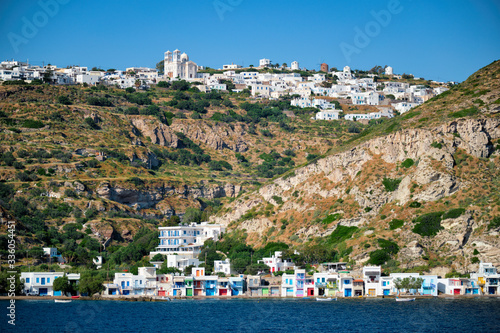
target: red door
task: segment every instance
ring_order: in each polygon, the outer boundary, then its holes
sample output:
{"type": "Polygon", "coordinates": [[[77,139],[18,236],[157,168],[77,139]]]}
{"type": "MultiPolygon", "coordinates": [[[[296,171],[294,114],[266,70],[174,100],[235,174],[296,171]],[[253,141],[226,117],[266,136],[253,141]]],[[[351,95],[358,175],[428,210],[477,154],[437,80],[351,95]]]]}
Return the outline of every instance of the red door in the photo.
{"type": "Polygon", "coordinates": [[[460,289],[454,289],[454,294],[456,295],[460,295],[460,289]]]}
{"type": "Polygon", "coordinates": [[[314,290],[313,288],[309,288],[307,291],[307,295],[310,296],[314,296],[314,290]]]}
{"type": "Polygon", "coordinates": [[[227,294],[227,290],[226,289],[222,289],[219,291],[219,295],[222,296],[226,296],[227,294]]]}
{"type": "Polygon", "coordinates": [[[166,296],[165,292],[166,294],[166,291],[165,290],[162,290],[158,291],[158,296],[166,296]]]}

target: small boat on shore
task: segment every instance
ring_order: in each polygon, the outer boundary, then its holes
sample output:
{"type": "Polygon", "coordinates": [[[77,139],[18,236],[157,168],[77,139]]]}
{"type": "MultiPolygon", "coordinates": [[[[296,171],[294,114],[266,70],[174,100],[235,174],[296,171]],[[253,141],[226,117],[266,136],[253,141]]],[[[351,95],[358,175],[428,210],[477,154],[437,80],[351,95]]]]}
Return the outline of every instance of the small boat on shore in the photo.
{"type": "Polygon", "coordinates": [[[71,300],[55,299],[54,302],[57,303],[68,303],[72,302],[71,300]]]}
{"type": "Polygon", "coordinates": [[[401,298],[397,297],[394,299],[398,302],[404,302],[415,301],[416,298],[401,298]]]}
{"type": "Polygon", "coordinates": [[[316,297],[316,301],[333,301],[335,300],[336,302],[337,298],[335,297],[336,298],[327,297],[329,298],[324,298],[316,297]]]}

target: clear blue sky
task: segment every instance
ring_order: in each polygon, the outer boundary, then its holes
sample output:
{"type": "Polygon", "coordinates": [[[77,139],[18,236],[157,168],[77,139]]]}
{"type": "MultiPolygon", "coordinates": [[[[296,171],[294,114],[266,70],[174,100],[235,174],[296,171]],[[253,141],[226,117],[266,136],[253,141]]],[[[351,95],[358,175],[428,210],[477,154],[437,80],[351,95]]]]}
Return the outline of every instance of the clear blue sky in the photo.
{"type": "Polygon", "coordinates": [[[0,59],[30,60],[33,64],[51,63],[62,67],[75,64],[84,66],[123,69],[130,66],[153,66],[163,58],[163,52],[177,48],[189,55],[197,64],[217,68],[232,62],[244,65],[258,65],[258,59],[268,58],[275,62],[289,64],[296,59],[302,67],[318,69],[321,62],[340,68],[348,64],[351,68],[367,70],[376,65],[391,65],[396,73],[409,73],[429,79],[462,81],[478,69],[500,58],[500,0],[424,0],[420,1],[400,0],[400,4],[391,6],[392,0],[343,0],[307,1],[285,0],[202,0],[196,1],[100,0],[65,0],[18,1],[2,0],[0,4],[0,59]],[[390,8],[392,13],[383,17],[381,23],[377,22],[372,12],[388,11],[390,8]],[[51,4],[46,11],[41,7],[42,3],[51,4]],[[364,33],[369,33],[365,39],[357,31],[364,33]],[[54,1],[59,1],[58,9],[53,5],[54,1]]]}

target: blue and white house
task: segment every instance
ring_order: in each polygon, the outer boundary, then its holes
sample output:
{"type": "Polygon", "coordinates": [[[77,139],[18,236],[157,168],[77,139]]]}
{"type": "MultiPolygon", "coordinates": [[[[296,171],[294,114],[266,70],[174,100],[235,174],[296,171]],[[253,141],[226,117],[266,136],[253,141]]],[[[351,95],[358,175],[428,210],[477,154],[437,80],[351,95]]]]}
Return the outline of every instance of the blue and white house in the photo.
{"type": "MultiPolygon", "coordinates": [[[[21,272],[21,277],[24,281],[24,292],[27,294],[36,294],[42,296],[62,296],[61,291],[54,291],[53,286],[54,280],[60,277],[64,276],[65,272],[21,272]]],[[[78,283],[80,277],[79,273],[66,274],[69,281],[73,281],[74,283],[78,283]]]]}
{"type": "Polygon", "coordinates": [[[240,275],[236,277],[230,277],[229,280],[229,286],[231,289],[231,295],[234,296],[243,295],[245,291],[245,280],[243,275],[240,275]]]}

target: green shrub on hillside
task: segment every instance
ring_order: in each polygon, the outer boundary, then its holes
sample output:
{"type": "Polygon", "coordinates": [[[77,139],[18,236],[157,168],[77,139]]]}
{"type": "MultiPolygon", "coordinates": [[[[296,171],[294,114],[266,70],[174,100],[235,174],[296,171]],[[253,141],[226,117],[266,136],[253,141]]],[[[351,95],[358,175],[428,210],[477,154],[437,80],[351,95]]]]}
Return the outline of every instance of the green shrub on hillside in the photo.
{"type": "Polygon", "coordinates": [[[462,215],[465,211],[465,209],[463,208],[457,208],[447,211],[443,216],[443,220],[446,219],[453,219],[457,218],[462,215]]]}
{"type": "Polygon", "coordinates": [[[409,168],[414,165],[414,160],[410,158],[406,159],[406,160],[402,162],[401,166],[405,168],[409,168]]]}
{"type": "Polygon", "coordinates": [[[470,116],[472,116],[480,112],[479,111],[474,105],[473,107],[455,112],[449,114],[448,117],[453,118],[460,118],[470,116]]]}
{"type": "Polygon", "coordinates": [[[413,233],[414,232],[423,236],[433,236],[437,234],[442,228],[441,223],[443,212],[433,212],[417,217],[414,221],[416,224],[413,229],[413,233]]]}
{"type": "Polygon", "coordinates": [[[488,230],[495,229],[500,227],[500,216],[495,216],[490,222],[488,226],[488,230]]]}
{"type": "Polygon", "coordinates": [[[353,227],[348,227],[340,225],[337,225],[336,229],[333,231],[328,240],[328,243],[333,244],[337,244],[342,242],[352,237],[352,236],[358,229],[358,227],[352,226],[353,227]]]}
{"type": "Polygon", "coordinates": [[[414,201],[410,203],[409,206],[409,207],[414,208],[419,208],[423,205],[420,202],[414,201]]]}
{"type": "Polygon", "coordinates": [[[273,194],[272,198],[278,205],[282,205],[284,203],[282,198],[278,196],[274,195],[273,194]]]}
{"type": "Polygon", "coordinates": [[[338,213],[333,214],[329,215],[324,219],[323,218],[322,223],[327,225],[333,222],[342,218],[342,214],[338,213]]]}
{"type": "Polygon", "coordinates": [[[438,148],[436,149],[440,149],[442,148],[442,144],[437,142],[433,142],[431,145],[431,147],[438,148]]]}
{"type": "Polygon", "coordinates": [[[396,219],[394,219],[389,222],[389,226],[390,230],[394,230],[400,228],[404,225],[404,220],[396,219]]]}
{"type": "Polygon", "coordinates": [[[22,127],[27,128],[31,128],[36,129],[44,127],[44,126],[43,122],[36,120],[31,119],[27,119],[22,123],[22,127]]]}
{"type": "Polygon", "coordinates": [[[388,192],[392,192],[398,189],[401,180],[400,178],[396,179],[384,178],[382,182],[386,191],[388,192]]]}

